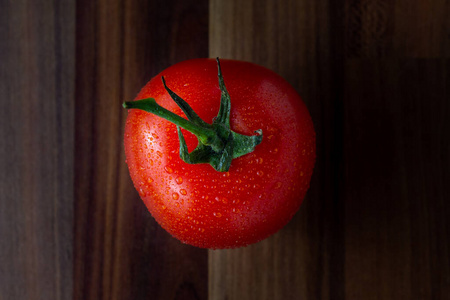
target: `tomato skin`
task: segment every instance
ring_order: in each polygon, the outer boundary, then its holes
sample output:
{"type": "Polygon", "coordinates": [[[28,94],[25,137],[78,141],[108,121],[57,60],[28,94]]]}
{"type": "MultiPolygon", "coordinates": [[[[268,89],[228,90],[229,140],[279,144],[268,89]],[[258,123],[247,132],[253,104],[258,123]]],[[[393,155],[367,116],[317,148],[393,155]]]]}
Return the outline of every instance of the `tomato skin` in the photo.
{"type": "MultiPolygon", "coordinates": [[[[130,109],[125,126],[125,152],[131,177],[136,188],[151,214],[161,226],[180,241],[194,246],[213,249],[242,247],[259,241],[271,235],[286,225],[299,208],[308,189],[315,161],[315,134],[311,118],[305,105],[297,93],[283,78],[266,68],[247,62],[228,60],[221,60],[222,74],[231,99],[231,130],[247,135],[255,135],[254,130],[263,129],[263,141],[253,152],[233,160],[229,172],[218,172],[207,164],[187,164],[179,158],[179,141],[175,125],[155,115],[136,109],[130,109]]],[[[220,93],[217,77],[217,65],[214,59],[195,59],[182,62],[169,67],[147,83],[134,100],[152,97],[163,107],[181,116],[186,117],[162,86],[161,75],[165,78],[168,87],[184,99],[203,120],[210,124],[220,108],[220,93]]],[[[198,145],[196,137],[183,129],[183,131],[190,152],[198,145]]]]}

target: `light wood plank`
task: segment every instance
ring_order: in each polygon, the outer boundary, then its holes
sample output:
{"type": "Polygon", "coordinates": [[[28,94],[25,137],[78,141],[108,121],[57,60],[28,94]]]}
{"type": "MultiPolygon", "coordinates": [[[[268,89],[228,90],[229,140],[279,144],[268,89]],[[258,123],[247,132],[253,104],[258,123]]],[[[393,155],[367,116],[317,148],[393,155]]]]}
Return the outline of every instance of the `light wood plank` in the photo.
{"type": "Polygon", "coordinates": [[[75,26],[74,1],[67,0],[58,2],[32,1],[1,1],[0,18],[0,97],[3,105],[0,111],[0,136],[2,141],[0,148],[0,299],[71,299],[72,292],[73,200],[74,80],[75,26]]]}
{"type": "Polygon", "coordinates": [[[336,114],[340,106],[340,87],[331,81],[336,69],[333,60],[340,54],[332,52],[333,41],[330,30],[333,20],[328,12],[332,9],[326,1],[210,1],[210,55],[250,61],[263,65],[277,72],[292,84],[304,99],[310,109],[317,132],[318,159],[310,190],[299,212],[287,226],[269,239],[243,249],[209,251],[209,299],[326,299],[332,295],[343,294],[343,254],[342,218],[337,212],[341,211],[338,185],[341,159],[340,151],[341,141],[334,139],[333,135],[339,136],[342,127],[336,114]]]}

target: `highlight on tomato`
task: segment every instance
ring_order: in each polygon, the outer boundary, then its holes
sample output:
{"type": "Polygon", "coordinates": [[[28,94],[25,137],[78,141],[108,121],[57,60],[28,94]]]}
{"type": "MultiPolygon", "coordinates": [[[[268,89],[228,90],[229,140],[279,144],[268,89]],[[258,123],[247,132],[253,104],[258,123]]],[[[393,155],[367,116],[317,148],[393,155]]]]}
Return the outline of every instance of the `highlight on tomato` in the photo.
{"type": "Polygon", "coordinates": [[[288,223],[299,208],[309,187],[315,161],[315,133],[312,121],[306,106],[297,93],[284,79],[272,71],[256,64],[234,60],[194,59],[178,63],[164,70],[145,85],[134,100],[123,104],[128,110],[124,141],[127,163],[134,186],[155,220],[174,237],[184,243],[203,248],[217,249],[242,247],[263,240],[279,230],[288,223]]]}

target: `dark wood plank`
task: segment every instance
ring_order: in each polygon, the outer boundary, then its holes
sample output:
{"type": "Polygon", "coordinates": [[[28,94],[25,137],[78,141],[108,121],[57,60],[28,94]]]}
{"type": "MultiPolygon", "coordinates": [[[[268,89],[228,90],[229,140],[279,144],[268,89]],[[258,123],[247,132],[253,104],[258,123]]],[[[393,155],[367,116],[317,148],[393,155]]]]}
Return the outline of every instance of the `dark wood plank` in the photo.
{"type": "Polygon", "coordinates": [[[155,223],[134,189],[126,167],[123,146],[123,128],[127,114],[120,104],[125,100],[132,99],[149,79],[168,66],[184,59],[207,56],[207,1],[103,1],[77,1],[77,21],[76,154],[75,264],[74,299],[207,299],[207,251],[184,245],[171,237],[155,223]]]}
{"type": "Polygon", "coordinates": [[[0,1],[0,95],[2,106],[0,113],[0,218],[0,299],[71,299],[72,291],[73,172],[74,100],[74,47],[75,35],[73,7],[75,1],[0,1]]]}
{"type": "Polygon", "coordinates": [[[362,59],[349,62],[347,66],[345,108],[346,166],[345,203],[346,295],[348,299],[447,299],[450,294],[450,211],[448,182],[450,182],[450,121],[448,117],[450,113],[450,61],[437,59],[377,60],[362,59]]]}
{"type": "Polygon", "coordinates": [[[450,21],[448,17],[450,13],[450,2],[441,0],[433,1],[418,1],[400,0],[396,1],[384,0],[345,0],[345,11],[343,15],[345,22],[345,40],[343,40],[347,57],[382,57],[387,56],[391,57],[434,58],[450,58],[450,21]]]}

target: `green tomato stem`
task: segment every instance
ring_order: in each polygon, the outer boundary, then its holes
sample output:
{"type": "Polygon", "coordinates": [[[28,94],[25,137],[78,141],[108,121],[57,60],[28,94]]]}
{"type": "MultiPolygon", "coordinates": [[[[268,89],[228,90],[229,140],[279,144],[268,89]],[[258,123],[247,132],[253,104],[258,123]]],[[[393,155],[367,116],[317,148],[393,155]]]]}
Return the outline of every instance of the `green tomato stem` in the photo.
{"type": "Polygon", "coordinates": [[[189,120],[187,120],[173,113],[157,104],[155,99],[149,98],[124,103],[123,106],[128,109],[139,109],[154,114],[171,122],[177,125],[178,136],[180,143],[180,158],[187,163],[191,164],[204,163],[209,163],[215,170],[223,172],[229,170],[233,159],[244,155],[253,152],[256,146],[262,142],[262,130],[255,131],[258,135],[250,136],[242,135],[230,130],[230,97],[225,86],[221,70],[219,59],[217,57],[219,86],[221,92],[220,107],[218,115],[213,122],[213,124],[209,124],[203,121],[189,105],[189,104],[174,92],[168,88],[163,77],[162,78],[164,87],[171,97],[182,110],[189,120]],[[195,150],[189,153],[182,133],[180,127],[194,134],[198,139],[199,143],[195,150]]]}
{"type": "Polygon", "coordinates": [[[197,136],[202,143],[209,146],[212,142],[216,142],[216,134],[213,129],[198,125],[190,121],[185,119],[157,104],[155,98],[147,98],[140,100],[132,101],[123,103],[123,107],[127,109],[139,109],[156,115],[175,124],[176,125],[192,133],[197,136]]]}

